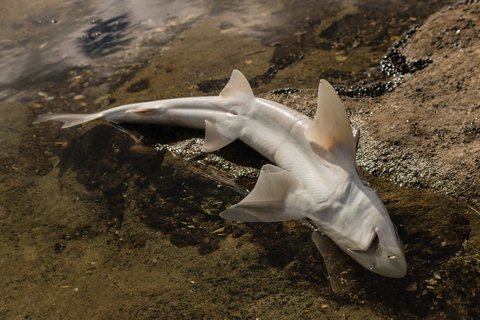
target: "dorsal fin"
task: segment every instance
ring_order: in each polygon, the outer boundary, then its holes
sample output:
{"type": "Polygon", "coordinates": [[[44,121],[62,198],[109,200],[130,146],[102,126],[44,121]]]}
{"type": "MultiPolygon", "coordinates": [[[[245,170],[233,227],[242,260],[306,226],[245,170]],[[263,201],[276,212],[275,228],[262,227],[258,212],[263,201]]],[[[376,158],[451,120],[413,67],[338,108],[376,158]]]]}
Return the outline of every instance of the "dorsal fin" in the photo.
{"type": "Polygon", "coordinates": [[[333,87],[325,80],[321,80],[319,85],[318,94],[318,102],[316,114],[312,123],[305,133],[306,137],[309,141],[327,152],[331,152],[337,150],[342,150],[342,154],[350,156],[354,161],[355,157],[355,143],[350,124],[345,108],[333,87]]]}
{"type": "Polygon", "coordinates": [[[222,91],[221,90],[220,96],[227,97],[235,95],[240,94],[248,95],[253,97],[253,92],[249,83],[245,76],[239,71],[235,69],[233,70],[229,81],[222,91]]]}

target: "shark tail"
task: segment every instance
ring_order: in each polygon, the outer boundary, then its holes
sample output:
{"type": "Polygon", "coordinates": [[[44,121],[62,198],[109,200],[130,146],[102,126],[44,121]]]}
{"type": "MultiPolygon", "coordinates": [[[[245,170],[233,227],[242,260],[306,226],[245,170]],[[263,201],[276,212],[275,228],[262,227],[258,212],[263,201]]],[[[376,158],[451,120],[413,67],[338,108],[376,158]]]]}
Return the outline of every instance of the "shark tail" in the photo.
{"type": "Polygon", "coordinates": [[[52,120],[55,121],[60,121],[64,123],[62,128],[66,128],[76,126],[93,120],[102,117],[102,113],[94,113],[92,114],[43,114],[38,116],[38,118],[34,122],[34,124],[52,120]]]}

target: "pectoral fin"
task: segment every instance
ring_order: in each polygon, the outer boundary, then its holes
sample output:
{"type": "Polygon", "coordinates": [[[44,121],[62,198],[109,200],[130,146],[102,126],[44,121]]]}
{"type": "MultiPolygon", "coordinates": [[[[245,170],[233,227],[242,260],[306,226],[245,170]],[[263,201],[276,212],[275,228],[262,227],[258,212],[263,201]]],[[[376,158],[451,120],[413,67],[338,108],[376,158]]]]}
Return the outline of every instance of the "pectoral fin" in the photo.
{"type": "Polygon", "coordinates": [[[301,219],[306,216],[303,210],[309,203],[309,196],[298,180],[287,171],[273,165],[263,166],[256,184],[250,194],[237,204],[224,211],[220,214],[224,219],[245,222],[272,222],[301,219]]]}

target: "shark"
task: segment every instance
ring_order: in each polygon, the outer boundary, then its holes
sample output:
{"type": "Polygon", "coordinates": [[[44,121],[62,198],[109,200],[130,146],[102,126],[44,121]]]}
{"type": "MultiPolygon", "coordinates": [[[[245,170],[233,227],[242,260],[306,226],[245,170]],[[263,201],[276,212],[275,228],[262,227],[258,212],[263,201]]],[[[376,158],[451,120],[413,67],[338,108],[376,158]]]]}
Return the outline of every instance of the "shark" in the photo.
{"type": "Polygon", "coordinates": [[[227,84],[218,96],[176,98],[129,104],[90,114],[44,114],[39,116],[36,123],[52,120],[64,122],[62,128],[72,127],[97,119],[119,124],[124,123],[171,125],[206,130],[202,152],[215,152],[238,138],[271,162],[261,168],[258,179],[254,187],[246,197],[220,214],[224,219],[242,222],[273,222],[298,220],[312,228],[312,240],[321,251],[321,235],[326,235],[344,252],[368,270],[386,277],[399,278],[406,276],[407,265],[402,243],[388,213],[379,196],[364,179],[356,162],[356,152],[359,135],[358,131],[353,132],[346,110],[334,88],[326,80],[321,80],[318,88],[317,109],[313,119],[284,105],[265,99],[255,97],[248,81],[240,71],[234,70],[227,84]]]}

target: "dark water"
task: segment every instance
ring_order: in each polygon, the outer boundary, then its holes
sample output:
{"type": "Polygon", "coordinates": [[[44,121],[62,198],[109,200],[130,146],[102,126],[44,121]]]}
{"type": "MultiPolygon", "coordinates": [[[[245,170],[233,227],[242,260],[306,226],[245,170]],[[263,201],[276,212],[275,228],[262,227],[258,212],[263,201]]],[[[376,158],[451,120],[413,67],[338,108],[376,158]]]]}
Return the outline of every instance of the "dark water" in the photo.
{"type": "MultiPolygon", "coordinates": [[[[461,289],[453,288],[455,280],[471,291],[469,272],[454,273],[465,262],[455,257],[472,234],[465,217],[471,213],[464,205],[422,191],[402,189],[376,178],[370,178],[381,194],[405,242],[410,270],[406,279],[393,280],[375,276],[347,260],[344,267],[351,274],[345,288],[349,297],[335,298],[330,291],[325,266],[310,240],[310,230],[295,224],[248,225],[225,223],[217,214],[241,199],[254,184],[258,169],[267,161],[239,142],[216,154],[207,156],[199,153],[202,133],[169,128],[127,127],[127,134],[104,124],[92,124],[80,129],[61,130],[54,124],[31,126],[35,115],[46,112],[87,112],[135,101],[218,93],[233,68],[243,69],[258,94],[277,88],[280,94],[315,88],[320,75],[347,91],[378,93],[394,77],[380,67],[382,58],[402,35],[448,1],[233,1],[49,1],[36,4],[8,1],[0,4],[0,200],[0,225],[3,237],[4,293],[0,317],[48,318],[66,313],[73,318],[84,315],[85,305],[94,305],[90,317],[165,318],[168,313],[177,318],[313,318],[412,318],[457,316],[466,312],[454,306],[474,303],[475,297],[462,297],[461,289]],[[85,288],[91,289],[81,297],[74,296],[85,288]],[[38,304],[28,303],[33,291],[38,304]],[[42,296],[36,291],[43,286],[48,293],[42,296]],[[59,308],[48,307],[55,300],[59,308]],[[90,264],[86,272],[81,264],[90,264]],[[113,282],[117,287],[106,290],[113,282]]],[[[473,253],[467,253],[473,264],[478,262],[473,253]]]]}

